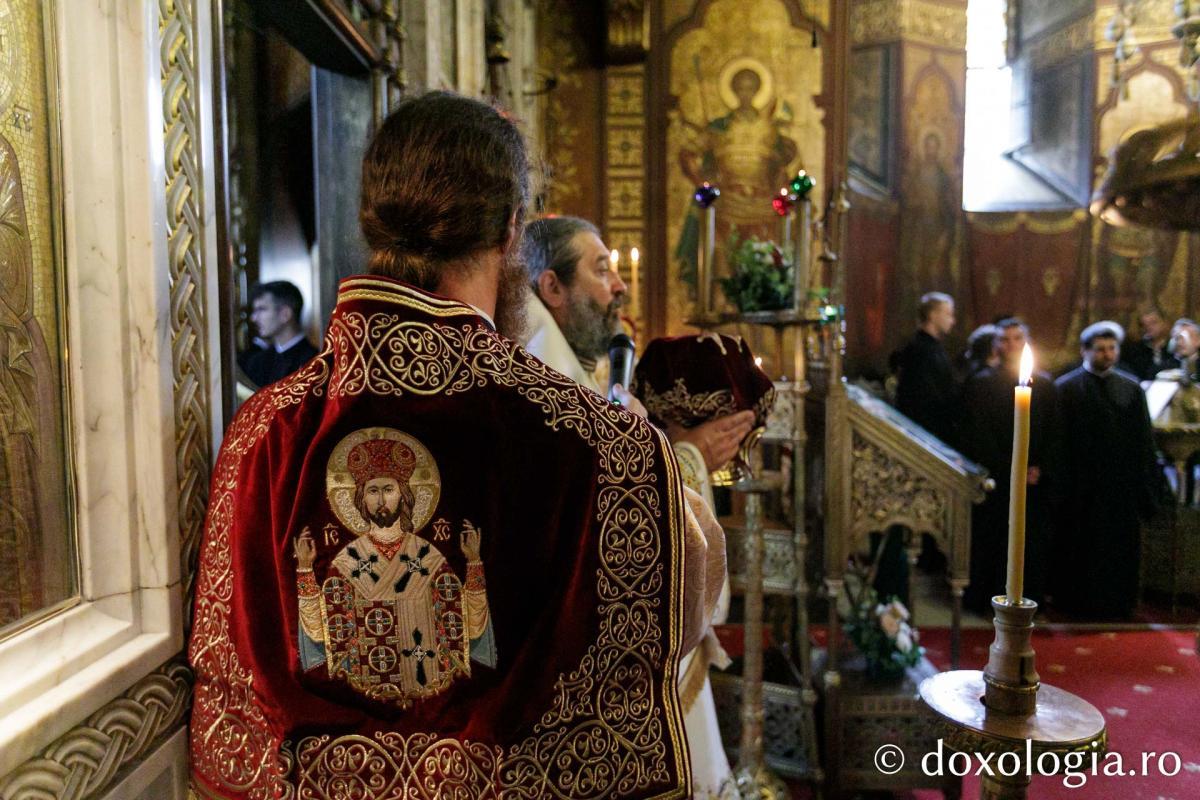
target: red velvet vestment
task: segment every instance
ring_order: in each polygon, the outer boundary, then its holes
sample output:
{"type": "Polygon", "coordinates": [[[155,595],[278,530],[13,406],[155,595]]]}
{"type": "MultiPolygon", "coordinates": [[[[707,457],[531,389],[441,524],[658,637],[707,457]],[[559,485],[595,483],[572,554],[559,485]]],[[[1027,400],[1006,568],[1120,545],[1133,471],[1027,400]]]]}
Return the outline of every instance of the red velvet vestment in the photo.
{"type": "Polygon", "coordinates": [[[202,798],[673,798],[690,796],[687,752],[676,685],[683,627],[683,492],[671,449],[657,429],[556,373],[493,331],[471,307],[382,278],[366,275],[343,281],[322,352],[292,376],[255,394],[228,429],[215,470],[198,579],[190,654],[197,682],[190,734],[194,788],[202,798]],[[406,510],[399,523],[373,516],[378,489],[406,510]]]}

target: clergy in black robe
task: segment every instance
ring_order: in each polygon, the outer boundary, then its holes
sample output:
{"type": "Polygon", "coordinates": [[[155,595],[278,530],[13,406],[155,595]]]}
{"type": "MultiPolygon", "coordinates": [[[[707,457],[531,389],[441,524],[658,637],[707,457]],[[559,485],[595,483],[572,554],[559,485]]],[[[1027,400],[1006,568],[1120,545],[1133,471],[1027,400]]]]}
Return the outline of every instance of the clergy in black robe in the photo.
{"type": "MultiPolygon", "coordinates": [[[[1010,318],[997,324],[996,350],[1001,359],[1000,365],[981,370],[966,382],[963,397],[964,414],[959,442],[962,453],[986,468],[997,483],[994,490],[973,510],[970,582],[963,600],[968,608],[987,613],[991,597],[1005,592],[1014,408],[1014,389],[1017,384],[1020,354],[1028,338],[1024,323],[1010,318]]],[[[1055,386],[1047,374],[1036,371],[1032,379],[1031,427],[1027,499],[1024,597],[1041,603],[1045,589],[1053,531],[1053,509],[1059,465],[1058,406],[1055,386]]]]}
{"type": "Polygon", "coordinates": [[[1136,602],[1140,560],[1140,519],[1153,511],[1154,442],[1144,393],[1134,378],[1115,367],[1120,349],[1120,328],[1114,323],[1100,322],[1086,328],[1081,336],[1084,365],[1057,380],[1064,435],[1063,501],[1053,585],[1055,605],[1079,614],[1110,617],[1128,617],[1136,602]]]}
{"type": "Polygon", "coordinates": [[[920,326],[915,335],[895,356],[894,365],[898,374],[896,406],[899,411],[945,442],[952,441],[957,410],[957,391],[952,364],[942,342],[955,323],[953,299],[948,295],[934,292],[923,296],[919,310],[920,326]]]}

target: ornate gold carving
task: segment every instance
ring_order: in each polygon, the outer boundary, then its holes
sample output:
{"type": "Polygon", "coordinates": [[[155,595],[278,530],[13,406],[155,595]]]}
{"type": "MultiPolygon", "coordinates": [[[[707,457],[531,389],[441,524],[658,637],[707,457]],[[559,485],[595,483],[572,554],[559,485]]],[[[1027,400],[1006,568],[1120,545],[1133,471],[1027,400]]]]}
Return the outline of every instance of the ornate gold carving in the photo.
{"type": "Polygon", "coordinates": [[[98,796],[108,787],[121,769],[144,758],[161,740],[164,734],[176,730],[182,723],[190,702],[192,674],[183,661],[172,661],[143,678],[121,696],[91,715],[85,723],[71,730],[42,751],[39,757],[30,760],[0,780],[0,798],[73,798],[98,796]]]}
{"type": "Polygon", "coordinates": [[[625,73],[610,75],[608,79],[607,108],[609,115],[620,115],[641,116],[644,108],[644,79],[639,68],[634,74],[625,73]]]}
{"type": "MultiPolygon", "coordinates": [[[[1174,0],[1149,0],[1138,4],[1136,19],[1134,29],[1138,46],[1143,48],[1152,45],[1167,43],[1174,45],[1178,41],[1171,29],[1180,21],[1176,13],[1174,0]]],[[[1097,51],[1113,51],[1115,44],[1107,39],[1107,30],[1115,4],[1091,17],[1093,24],[1092,43],[1097,51]]]]}
{"type": "Polygon", "coordinates": [[[195,20],[192,0],[159,0],[159,32],[165,153],[168,261],[170,294],[178,505],[185,612],[190,622],[192,590],[207,501],[210,466],[210,388],[207,378],[208,350],[207,344],[206,271],[204,252],[200,143],[199,138],[200,100],[195,20]]]}
{"type": "Polygon", "coordinates": [[[643,160],[643,132],[642,128],[610,127],[608,139],[608,163],[610,167],[641,167],[643,160]]]}
{"type": "Polygon", "coordinates": [[[607,215],[610,220],[616,218],[640,218],[642,214],[643,202],[643,183],[641,179],[611,178],[608,182],[608,196],[607,215]]]}
{"type": "MultiPolygon", "coordinates": [[[[497,796],[500,790],[521,797],[630,795],[669,778],[668,764],[684,755],[682,716],[674,690],[655,698],[655,674],[673,687],[679,660],[679,573],[664,574],[662,530],[677,554],[682,548],[683,496],[677,470],[666,469],[666,486],[654,481],[657,456],[672,458],[663,434],[554,372],[490,330],[466,319],[475,313],[462,305],[437,303],[463,320],[428,324],[385,313],[340,312],[330,325],[323,354],[291,377],[261,391],[248,401],[230,428],[216,470],[208,536],[202,558],[191,657],[199,675],[192,729],[192,750],[200,774],[221,780],[227,789],[256,800],[293,795],[283,777],[293,771],[302,797],[323,799],[344,796],[345,787],[369,788],[371,793],[416,798],[497,796]],[[370,736],[306,737],[294,745],[275,740],[253,694],[251,672],[242,666],[230,637],[228,616],[234,599],[230,540],[234,495],[242,456],[263,436],[276,412],[310,395],[381,394],[453,394],[488,386],[511,387],[544,411],[548,427],[577,435],[597,450],[601,467],[596,505],[600,531],[598,581],[600,634],[574,671],[558,678],[554,700],[531,736],[507,751],[476,742],[383,732],[370,736]],[[663,631],[646,609],[658,603],[664,580],[670,583],[670,631],[663,631]],[[614,711],[599,726],[592,710],[602,705],[614,711]],[[660,699],[665,715],[654,710],[660,699]]],[[[423,311],[439,301],[399,286],[375,298],[423,311]]],[[[344,284],[343,298],[369,284],[362,280],[344,284]]],[[[686,797],[686,780],[663,797],[686,797]]]]}
{"type": "Polygon", "coordinates": [[[644,65],[635,65],[622,68],[610,68],[606,80],[606,134],[607,146],[606,173],[607,187],[606,226],[610,231],[620,227],[620,234],[610,233],[610,246],[621,249],[622,257],[620,267],[623,278],[630,285],[632,294],[629,312],[637,326],[644,312],[641,302],[640,275],[635,275],[628,247],[641,244],[644,238],[644,192],[646,175],[644,157],[645,117],[643,113],[644,93],[644,65]]]}
{"type": "Polygon", "coordinates": [[[851,516],[853,531],[857,534],[883,530],[892,525],[904,525],[916,532],[940,533],[944,531],[946,512],[946,499],[934,483],[855,432],[853,438],[851,477],[851,516]]]}
{"type": "Polygon", "coordinates": [[[869,0],[853,5],[851,11],[851,41],[856,45],[906,40],[959,50],[966,48],[966,11],[965,2],[960,8],[929,0],[869,0]]]}

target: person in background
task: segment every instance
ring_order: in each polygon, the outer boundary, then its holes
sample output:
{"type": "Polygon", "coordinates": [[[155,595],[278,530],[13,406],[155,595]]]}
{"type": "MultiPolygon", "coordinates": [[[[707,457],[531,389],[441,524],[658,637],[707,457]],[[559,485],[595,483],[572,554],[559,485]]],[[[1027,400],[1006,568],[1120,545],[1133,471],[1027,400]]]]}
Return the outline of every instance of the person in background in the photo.
{"type": "Polygon", "coordinates": [[[1166,377],[1179,378],[1193,383],[1200,382],[1200,324],[1188,318],[1181,318],[1175,322],[1171,330],[1171,347],[1176,363],[1161,372],[1158,377],[1166,377]]]}
{"type": "Polygon", "coordinates": [[[238,363],[247,377],[258,387],[267,386],[291,374],[316,355],[318,351],[307,339],[300,325],[303,301],[299,288],[287,281],[274,281],[256,285],[251,292],[251,308],[250,319],[257,337],[263,343],[260,348],[248,350],[239,355],[238,363]]]}
{"type": "Polygon", "coordinates": [[[957,364],[960,380],[963,385],[977,373],[987,368],[998,366],[1000,357],[995,352],[994,341],[997,334],[997,330],[994,324],[988,323],[977,327],[968,337],[966,348],[960,356],[957,364]]]}
{"type": "Polygon", "coordinates": [[[611,263],[609,250],[593,224],[578,217],[556,216],[535,220],[526,226],[523,257],[533,290],[527,301],[527,328],[524,346],[528,351],[576,382],[602,393],[596,374],[598,363],[606,357],[611,338],[621,331],[620,311],[627,302],[627,287],[611,263]]]}
{"type": "Polygon", "coordinates": [[[1140,520],[1149,518],[1154,510],[1155,448],[1145,396],[1135,378],[1117,368],[1123,335],[1120,325],[1106,320],[1086,327],[1079,338],[1084,365],[1056,380],[1063,430],[1063,503],[1055,559],[1053,596],[1056,607],[1094,617],[1125,618],[1132,612],[1137,599],[1140,558],[1140,520]]]}
{"type": "MultiPolygon", "coordinates": [[[[626,286],[611,265],[609,252],[596,227],[589,221],[573,216],[557,216],[538,219],[526,225],[523,256],[532,291],[528,304],[525,350],[573,380],[603,394],[594,374],[598,360],[606,356],[609,341],[620,329],[619,311],[626,299],[626,286]]],[[[672,426],[666,431],[672,444],[689,443],[697,447],[710,473],[728,462],[753,426],[754,414],[750,410],[718,417],[688,430],[672,426]]],[[[623,405],[643,417],[647,415],[639,400],[628,393],[628,386],[617,391],[623,405]]]]}
{"type": "Polygon", "coordinates": [[[929,292],[921,298],[918,313],[919,327],[913,337],[895,358],[895,366],[899,375],[896,397],[896,406],[899,411],[946,443],[952,441],[957,410],[957,389],[950,359],[942,342],[955,325],[955,309],[953,297],[939,292],[929,292]]]}
{"type": "Polygon", "coordinates": [[[1141,340],[1124,343],[1120,346],[1121,358],[1118,366],[1139,380],[1152,380],[1159,372],[1178,366],[1178,362],[1170,351],[1171,331],[1161,311],[1156,307],[1150,307],[1139,313],[1139,322],[1142,332],[1141,340]]]}
{"type": "MultiPolygon", "coordinates": [[[[1000,363],[977,372],[964,387],[963,401],[964,413],[959,448],[964,455],[985,467],[996,482],[996,487],[973,511],[971,562],[971,581],[963,601],[971,609],[988,614],[991,596],[1004,593],[1007,556],[1007,540],[1014,413],[1014,388],[1017,384],[1021,353],[1029,339],[1027,326],[1017,318],[1007,318],[997,323],[994,349],[1000,363]]],[[[1053,526],[1052,501],[1059,460],[1057,392],[1048,375],[1038,370],[1033,374],[1030,448],[1027,479],[1026,559],[1025,597],[1038,602],[1042,601],[1053,526]]]]}
{"type": "MultiPolygon", "coordinates": [[[[538,219],[525,226],[523,256],[532,291],[527,304],[526,351],[579,384],[603,393],[595,374],[597,361],[606,355],[611,337],[621,330],[619,313],[626,300],[626,286],[612,266],[608,249],[595,225],[575,216],[555,216],[538,219]]],[[[731,781],[731,770],[722,746],[708,671],[711,663],[722,669],[730,663],[710,625],[700,645],[681,662],[679,685],[689,743],[695,796],[717,796],[731,781]]],[[[744,411],[701,424],[691,430],[668,426],[668,439],[672,441],[688,488],[695,491],[711,511],[714,502],[706,474],[728,462],[754,423],[753,411],[744,411]],[[688,469],[699,460],[704,462],[696,469],[688,469]]],[[[644,405],[623,386],[616,391],[623,407],[644,418],[648,416],[644,405]]],[[[711,623],[723,623],[728,606],[727,580],[711,623]]]]}

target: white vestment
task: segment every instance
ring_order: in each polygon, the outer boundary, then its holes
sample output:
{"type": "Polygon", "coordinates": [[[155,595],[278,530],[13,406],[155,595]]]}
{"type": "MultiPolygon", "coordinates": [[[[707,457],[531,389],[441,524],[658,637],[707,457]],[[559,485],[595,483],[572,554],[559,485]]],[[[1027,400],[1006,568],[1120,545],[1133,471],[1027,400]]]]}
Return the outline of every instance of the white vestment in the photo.
{"type": "MultiPolygon", "coordinates": [[[[685,728],[688,736],[695,798],[717,798],[722,796],[722,789],[729,790],[731,773],[730,766],[722,745],[708,673],[709,663],[724,669],[729,661],[710,627],[700,645],[683,658],[680,668],[680,691],[685,713],[685,728]]],[[[593,374],[585,370],[567,342],[554,318],[536,295],[531,292],[528,307],[528,338],[524,348],[549,366],[583,385],[603,393],[593,374]]],[[[686,444],[676,449],[686,485],[702,496],[711,511],[712,499],[702,456],[694,446],[686,444]]],[[[728,582],[727,577],[711,622],[715,624],[723,623],[728,609],[728,582]]]]}
{"type": "Polygon", "coordinates": [[[530,292],[527,307],[527,317],[526,340],[522,345],[528,352],[546,364],[574,381],[599,393],[604,394],[594,374],[586,370],[568,343],[550,312],[534,292],[530,292]]]}

